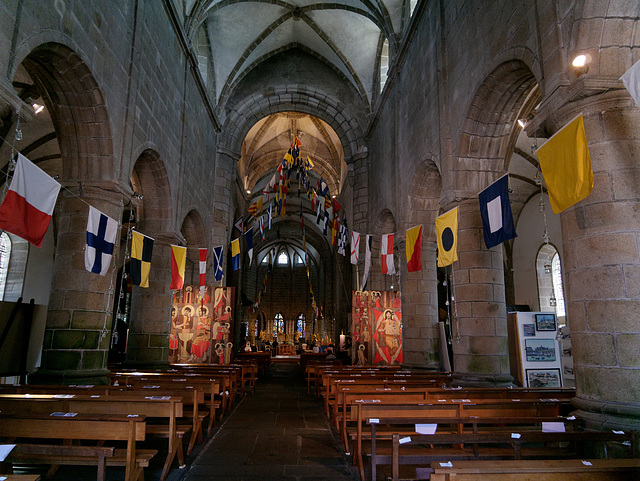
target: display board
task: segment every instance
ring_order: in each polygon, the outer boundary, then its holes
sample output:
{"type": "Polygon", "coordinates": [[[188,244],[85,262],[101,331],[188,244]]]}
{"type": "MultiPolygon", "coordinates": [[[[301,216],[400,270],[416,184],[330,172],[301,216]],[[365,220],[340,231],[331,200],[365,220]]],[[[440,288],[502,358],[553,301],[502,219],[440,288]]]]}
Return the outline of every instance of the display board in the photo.
{"type": "Polygon", "coordinates": [[[509,355],[511,368],[511,374],[518,385],[526,387],[562,387],[563,383],[561,354],[562,354],[557,338],[558,325],[555,313],[535,312],[514,312],[508,314],[509,355]]]}
{"type": "Polygon", "coordinates": [[[355,349],[354,362],[359,365],[370,363],[373,357],[373,364],[399,364],[403,362],[403,350],[401,296],[400,292],[388,291],[353,291],[352,300],[352,336],[355,349]]]}
{"type": "Polygon", "coordinates": [[[202,297],[199,286],[187,286],[182,289],[175,291],[172,298],[171,327],[169,342],[170,353],[169,362],[173,364],[184,363],[200,363],[204,364],[213,363],[228,364],[231,358],[233,325],[234,288],[206,286],[202,297]]]}

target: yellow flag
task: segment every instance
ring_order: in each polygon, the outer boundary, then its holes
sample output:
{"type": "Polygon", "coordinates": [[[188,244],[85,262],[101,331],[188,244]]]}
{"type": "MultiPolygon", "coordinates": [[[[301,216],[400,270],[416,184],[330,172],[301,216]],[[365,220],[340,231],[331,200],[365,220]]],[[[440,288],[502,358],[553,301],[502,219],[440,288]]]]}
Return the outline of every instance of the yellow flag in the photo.
{"type": "Polygon", "coordinates": [[[182,289],[184,282],[187,252],[187,248],[182,246],[171,245],[171,276],[170,289],[182,289]]]}
{"type": "Polygon", "coordinates": [[[438,267],[444,267],[449,265],[458,260],[457,253],[457,238],[458,216],[458,208],[456,207],[435,219],[437,235],[438,257],[438,267]]]}
{"type": "Polygon", "coordinates": [[[536,151],[541,169],[548,190],[550,202],[553,212],[557,214],[585,198],[591,193],[594,183],[590,157],[585,134],[583,116],[581,114],[556,133],[536,151]]]}

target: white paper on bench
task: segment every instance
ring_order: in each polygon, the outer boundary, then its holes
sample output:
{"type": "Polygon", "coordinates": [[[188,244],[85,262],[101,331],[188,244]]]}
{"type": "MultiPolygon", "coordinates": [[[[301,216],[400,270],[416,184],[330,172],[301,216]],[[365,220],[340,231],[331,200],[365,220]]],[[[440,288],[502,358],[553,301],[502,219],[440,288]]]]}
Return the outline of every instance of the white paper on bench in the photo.
{"type": "Polygon", "coordinates": [[[75,396],[72,394],[56,394],[51,397],[58,399],[67,399],[72,398],[75,396]]]}
{"type": "Polygon", "coordinates": [[[542,422],[542,432],[552,433],[554,432],[561,433],[566,432],[564,423],[562,422],[542,422]]]}
{"type": "Polygon", "coordinates": [[[15,446],[15,444],[3,444],[1,445],[0,446],[0,462],[3,462],[11,451],[15,446]]]}
{"type": "Polygon", "coordinates": [[[440,462],[440,466],[443,467],[453,467],[453,466],[452,462],[448,461],[450,462],[440,462]]]}
{"type": "Polygon", "coordinates": [[[438,425],[436,424],[415,424],[415,431],[419,434],[430,435],[435,434],[438,425]]]}
{"type": "Polygon", "coordinates": [[[588,466],[592,466],[592,463],[588,461],[583,460],[582,463],[583,465],[588,466]]]}
{"type": "Polygon", "coordinates": [[[511,438],[515,439],[519,439],[521,436],[521,434],[517,433],[511,433],[511,438]]]}
{"type": "Polygon", "coordinates": [[[370,424],[377,424],[379,423],[379,419],[375,418],[371,418],[369,421],[370,424]]]}
{"type": "Polygon", "coordinates": [[[73,417],[77,416],[78,413],[74,413],[68,412],[70,413],[58,412],[54,412],[50,414],[50,416],[59,417],[73,417]]]}
{"type": "Polygon", "coordinates": [[[407,436],[399,439],[399,443],[402,444],[406,443],[411,442],[411,437],[407,436]]]}
{"type": "Polygon", "coordinates": [[[145,399],[154,400],[169,400],[172,398],[169,396],[146,396],[145,399]]]}

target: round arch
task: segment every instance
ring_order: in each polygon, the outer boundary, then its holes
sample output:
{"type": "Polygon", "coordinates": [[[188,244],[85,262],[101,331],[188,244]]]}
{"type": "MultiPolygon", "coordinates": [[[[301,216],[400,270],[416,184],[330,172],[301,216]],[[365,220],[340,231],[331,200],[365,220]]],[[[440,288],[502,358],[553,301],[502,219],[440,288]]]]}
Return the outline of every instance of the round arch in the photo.
{"type": "Polygon", "coordinates": [[[62,180],[104,181],[108,179],[113,180],[116,171],[114,163],[112,134],[104,96],[91,71],[79,55],[66,46],[56,43],[46,43],[36,47],[24,59],[22,64],[39,88],[45,103],[51,114],[63,161],[62,166],[62,180]]]}

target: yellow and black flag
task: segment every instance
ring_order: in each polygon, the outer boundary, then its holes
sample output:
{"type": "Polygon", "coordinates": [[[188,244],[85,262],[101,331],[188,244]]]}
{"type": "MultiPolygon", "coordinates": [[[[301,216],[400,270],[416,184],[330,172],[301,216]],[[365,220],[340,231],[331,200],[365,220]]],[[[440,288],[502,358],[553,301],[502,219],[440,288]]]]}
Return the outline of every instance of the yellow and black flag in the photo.
{"type": "Polygon", "coordinates": [[[142,287],[149,287],[149,279],[150,265],[154,240],[134,230],[132,232],[131,261],[131,275],[133,284],[142,287]]]}
{"type": "Polygon", "coordinates": [[[438,267],[444,267],[449,265],[458,260],[457,253],[457,238],[458,216],[458,208],[456,207],[435,219],[437,235],[438,257],[438,267]]]}

